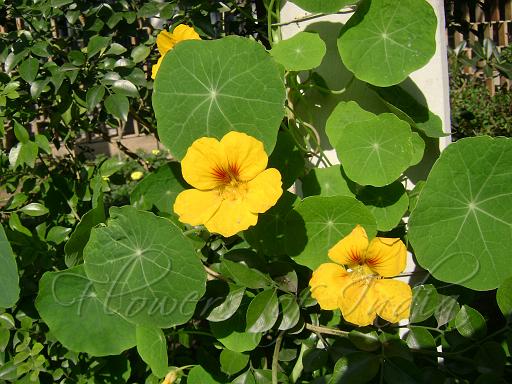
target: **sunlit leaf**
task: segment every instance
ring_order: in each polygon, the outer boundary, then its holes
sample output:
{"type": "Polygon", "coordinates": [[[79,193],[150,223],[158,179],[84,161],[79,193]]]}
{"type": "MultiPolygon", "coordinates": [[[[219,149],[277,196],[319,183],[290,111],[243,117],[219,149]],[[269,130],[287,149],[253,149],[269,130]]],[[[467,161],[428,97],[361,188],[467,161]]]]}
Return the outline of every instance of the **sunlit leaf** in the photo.
{"type": "Polygon", "coordinates": [[[262,141],[268,154],[273,150],[281,120],[284,114],[285,89],[281,73],[266,51],[260,44],[245,38],[230,36],[222,39],[208,41],[192,40],[181,42],[165,56],[155,81],[153,97],[153,105],[158,123],[158,132],[161,141],[177,159],[181,159],[194,140],[203,136],[223,137],[228,131],[239,131],[244,132],[262,141]]]}

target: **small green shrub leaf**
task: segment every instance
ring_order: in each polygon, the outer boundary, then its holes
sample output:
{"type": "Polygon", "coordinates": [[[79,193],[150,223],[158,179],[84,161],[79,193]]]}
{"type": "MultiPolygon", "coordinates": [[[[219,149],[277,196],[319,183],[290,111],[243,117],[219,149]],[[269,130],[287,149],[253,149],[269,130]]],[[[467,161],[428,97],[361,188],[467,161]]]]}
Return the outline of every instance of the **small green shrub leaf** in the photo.
{"type": "Polygon", "coordinates": [[[328,384],[363,384],[368,382],[375,377],[379,370],[380,364],[379,358],[375,355],[364,352],[356,352],[345,355],[336,362],[332,376],[328,384]]]}
{"type": "Polygon", "coordinates": [[[220,367],[222,371],[230,376],[237,373],[246,367],[249,361],[249,355],[243,353],[232,351],[228,349],[223,349],[220,355],[220,367]]]}
{"type": "Polygon", "coordinates": [[[455,325],[460,334],[465,337],[473,339],[478,339],[484,337],[486,333],[486,322],[483,316],[476,310],[464,304],[458,313],[455,318],[455,325]]]}
{"type": "Polygon", "coordinates": [[[427,319],[432,316],[438,307],[439,297],[437,291],[433,285],[429,284],[415,286],[412,290],[413,294],[409,323],[416,323],[421,322],[427,319]]]}
{"type": "Polygon", "coordinates": [[[278,300],[275,289],[269,289],[261,292],[252,300],[248,307],[246,317],[246,331],[252,333],[263,332],[271,329],[277,320],[279,312],[278,300]]]}
{"type": "Polygon", "coordinates": [[[2,292],[0,296],[0,308],[11,308],[17,301],[20,293],[18,271],[16,261],[10,245],[2,225],[0,225],[0,292],[2,292]]]}

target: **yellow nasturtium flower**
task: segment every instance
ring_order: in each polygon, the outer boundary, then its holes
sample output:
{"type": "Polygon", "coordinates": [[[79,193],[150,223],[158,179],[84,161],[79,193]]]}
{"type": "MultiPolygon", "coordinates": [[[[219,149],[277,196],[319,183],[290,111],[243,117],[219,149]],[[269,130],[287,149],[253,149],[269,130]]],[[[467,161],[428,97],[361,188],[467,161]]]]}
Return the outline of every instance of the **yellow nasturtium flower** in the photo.
{"type": "Polygon", "coordinates": [[[197,32],[193,28],[183,24],[180,24],[171,32],[164,30],[159,33],[156,40],[157,47],[160,54],[161,55],[156,64],[152,68],[152,79],[156,79],[155,78],[164,56],[170,50],[178,43],[185,40],[199,40],[201,39],[197,32]]]}
{"type": "Polygon", "coordinates": [[[412,294],[410,286],[404,282],[390,279],[385,279],[400,274],[405,269],[407,252],[404,244],[400,239],[375,237],[370,243],[365,230],[358,224],[351,233],[336,244],[328,253],[329,258],[336,263],[324,263],[315,270],[309,283],[312,295],[318,302],[322,309],[329,310],[340,309],[346,321],[360,326],[364,326],[372,324],[377,315],[386,320],[393,323],[409,317],[412,294]]]}
{"type": "Polygon", "coordinates": [[[174,204],[174,212],[178,214],[181,222],[193,225],[204,225],[211,232],[215,232],[227,237],[235,234],[257,223],[258,214],[266,211],[274,205],[282,194],[281,176],[278,170],[273,168],[266,169],[268,160],[262,142],[244,133],[231,131],[220,140],[213,138],[204,137],[197,140],[191,145],[181,163],[183,177],[194,189],[185,190],[178,195],[174,204]]]}
{"type": "Polygon", "coordinates": [[[133,171],[130,176],[132,180],[136,181],[141,179],[144,175],[143,172],[139,171],[133,171]]]}

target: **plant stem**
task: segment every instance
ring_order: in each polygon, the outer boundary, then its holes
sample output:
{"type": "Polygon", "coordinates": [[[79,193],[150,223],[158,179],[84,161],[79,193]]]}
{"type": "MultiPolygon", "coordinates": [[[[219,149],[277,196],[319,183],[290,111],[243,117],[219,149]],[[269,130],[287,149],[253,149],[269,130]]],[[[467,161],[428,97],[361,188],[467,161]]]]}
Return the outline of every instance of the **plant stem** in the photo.
{"type": "Polygon", "coordinates": [[[283,338],[285,331],[281,331],[278,336],[275,343],[274,348],[272,362],[272,384],[278,384],[278,375],[277,377],[278,372],[278,368],[279,354],[283,338]]]}
{"type": "Polygon", "coordinates": [[[276,0],[271,0],[269,6],[267,10],[267,27],[268,41],[270,46],[272,47],[273,45],[273,39],[272,34],[273,36],[272,27],[273,27],[272,22],[272,16],[274,5],[276,0]]]}
{"type": "Polygon", "coordinates": [[[355,7],[348,7],[348,8],[338,11],[340,12],[330,13],[324,13],[309,15],[299,18],[284,22],[280,22],[272,24],[273,27],[278,27],[310,20],[330,15],[343,14],[353,13],[355,9],[355,7]]]}
{"type": "Polygon", "coordinates": [[[316,332],[324,334],[326,334],[343,337],[347,337],[349,333],[349,332],[336,329],[322,326],[318,326],[308,323],[305,324],[306,329],[316,332]]]}

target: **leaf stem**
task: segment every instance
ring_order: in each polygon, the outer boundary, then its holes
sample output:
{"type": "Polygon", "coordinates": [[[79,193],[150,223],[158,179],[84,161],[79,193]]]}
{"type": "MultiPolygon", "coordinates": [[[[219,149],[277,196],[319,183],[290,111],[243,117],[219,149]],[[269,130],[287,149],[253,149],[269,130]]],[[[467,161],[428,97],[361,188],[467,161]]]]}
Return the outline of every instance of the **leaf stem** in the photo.
{"type": "Polygon", "coordinates": [[[306,329],[311,330],[309,331],[317,332],[322,334],[326,334],[343,337],[347,337],[349,333],[349,332],[336,329],[322,326],[318,326],[308,323],[305,324],[306,329]]]}
{"type": "Polygon", "coordinates": [[[275,2],[275,0],[271,0],[267,10],[267,27],[268,41],[270,46],[272,47],[273,45],[273,37],[272,26],[273,28],[272,21],[272,15],[275,2]]]}
{"type": "Polygon", "coordinates": [[[326,16],[332,15],[345,14],[352,13],[355,11],[355,7],[348,7],[344,9],[343,9],[338,12],[333,13],[329,13],[311,14],[309,15],[284,22],[280,22],[272,24],[273,27],[278,27],[292,24],[310,20],[326,16]]]}
{"type": "Polygon", "coordinates": [[[278,374],[279,358],[279,354],[282,342],[285,332],[286,331],[281,331],[278,336],[275,343],[274,348],[272,362],[272,384],[278,384],[278,374]]]}

